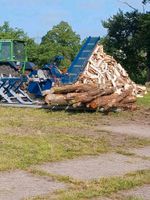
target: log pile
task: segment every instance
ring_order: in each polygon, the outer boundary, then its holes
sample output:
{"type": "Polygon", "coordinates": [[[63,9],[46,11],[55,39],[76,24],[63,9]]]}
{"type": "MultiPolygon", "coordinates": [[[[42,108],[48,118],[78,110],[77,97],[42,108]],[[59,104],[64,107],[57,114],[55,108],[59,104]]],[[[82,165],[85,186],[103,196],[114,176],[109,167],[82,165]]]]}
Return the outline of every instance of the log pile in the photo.
{"type": "Polygon", "coordinates": [[[69,85],[64,85],[66,86],[61,85],[53,87],[50,91],[46,92],[45,102],[51,105],[71,105],[74,107],[85,107],[93,109],[98,109],[102,108],[103,110],[107,111],[113,108],[118,108],[134,110],[136,108],[136,104],[135,104],[137,96],[143,96],[146,92],[146,88],[138,85],[133,82],[129,77],[127,73],[121,65],[112,57],[103,52],[103,47],[98,44],[93,53],[89,59],[84,71],[80,76],[75,84],[69,85]]]}

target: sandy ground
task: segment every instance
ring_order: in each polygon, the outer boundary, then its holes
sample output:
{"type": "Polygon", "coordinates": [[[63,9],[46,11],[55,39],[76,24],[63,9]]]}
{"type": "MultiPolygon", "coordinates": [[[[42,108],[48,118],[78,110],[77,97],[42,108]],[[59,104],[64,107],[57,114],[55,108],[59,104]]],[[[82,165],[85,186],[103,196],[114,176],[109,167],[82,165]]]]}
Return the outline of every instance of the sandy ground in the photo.
{"type": "Polygon", "coordinates": [[[133,149],[129,151],[137,155],[138,156],[146,157],[150,158],[150,146],[148,146],[146,147],[137,149],[133,149]]]}
{"type": "Polygon", "coordinates": [[[112,153],[106,153],[108,154],[103,154],[99,156],[88,157],[90,156],[79,158],[81,159],[76,159],[59,162],[53,163],[48,163],[39,167],[39,169],[41,169],[50,173],[56,174],[73,177],[73,178],[78,179],[87,180],[92,179],[96,179],[104,177],[117,176],[122,175],[126,173],[138,170],[146,169],[150,168],[150,160],[144,160],[140,158],[137,158],[125,156],[120,154],[112,153]]]}
{"type": "Polygon", "coordinates": [[[65,188],[65,185],[61,183],[55,182],[49,179],[45,179],[41,177],[37,177],[27,173],[23,171],[15,171],[13,172],[8,172],[0,173],[0,200],[20,200],[24,198],[27,198],[32,196],[45,194],[49,192],[53,192],[54,190],[61,189],[65,188]]]}
{"type": "Polygon", "coordinates": [[[122,124],[110,124],[109,126],[107,125],[102,125],[101,128],[103,130],[113,132],[120,134],[123,134],[131,136],[139,137],[150,138],[150,125],[147,125],[134,123],[128,122],[130,123],[122,124]]]}
{"type": "Polygon", "coordinates": [[[128,191],[125,191],[121,192],[122,195],[129,198],[130,197],[138,198],[144,200],[150,200],[150,185],[143,185],[145,186],[138,187],[128,191]]]}

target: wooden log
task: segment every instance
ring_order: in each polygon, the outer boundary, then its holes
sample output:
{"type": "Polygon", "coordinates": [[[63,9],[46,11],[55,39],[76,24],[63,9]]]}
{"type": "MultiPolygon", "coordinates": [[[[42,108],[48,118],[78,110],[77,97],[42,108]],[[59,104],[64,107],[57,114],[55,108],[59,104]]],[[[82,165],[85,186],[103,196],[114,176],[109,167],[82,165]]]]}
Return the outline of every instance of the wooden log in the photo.
{"type": "Polygon", "coordinates": [[[76,93],[68,93],[67,95],[66,93],[66,97],[67,101],[73,100],[78,94],[76,93]]]}
{"type": "Polygon", "coordinates": [[[75,97],[72,102],[75,103],[79,102],[83,103],[87,103],[90,102],[96,98],[104,95],[112,94],[114,91],[114,89],[113,88],[105,89],[98,88],[97,90],[96,88],[96,90],[83,93],[78,93],[75,97]]]}
{"type": "Polygon", "coordinates": [[[133,111],[137,110],[137,105],[132,103],[127,103],[129,104],[122,104],[116,105],[116,108],[122,108],[124,110],[129,110],[133,111]]]}
{"type": "Polygon", "coordinates": [[[129,77],[127,73],[121,65],[117,63],[115,59],[103,52],[103,46],[97,46],[94,51],[90,58],[84,71],[80,76],[78,80],[75,84],[62,86],[53,87],[49,92],[45,91],[46,96],[45,101],[52,104],[71,104],[76,107],[81,106],[85,106],[95,109],[102,106],[105,110],[109,110],[110,108],[117,107],[121,107],[121,105],[123,109],[133,109],[136,98],[134,95],[144,94],[145,92],[143,87],[138,87],[129,77]]]}
{"type": "Polygon", "coordinates": [[[76,92],[85,92],[90,90],[94,90],[95,87],[99,87],[93,84],[73,84],[71,85],[67,85],[59,87],[54,87],[53,89],[53,93],[56,94],[64,94],[76,92]]]}
{"type": "Polygon", "coordinates": [[[67,105],[68,103],[66,100],[66,96],[61,94],[49,94],[45,97],[45,101],[47,104],[54,105],[67,105]]]}
{"type": "Polygon", "coordinates": [[[128,96],[121,101],[121,105],[122,104],[135,103],[136,101],[136,97],[132,95],[130,96],[128,96]]]}
{"type": "Polygon", "coordinates": [[[89,108],[95,109],[99,107],[104,107],[106,109],[110,108],[117,104],[118,103],[124,98],[130,94],[128,93],[132,91],[125,91],[125,92],[120,95],[121,94],[114,93],[110,95],[106,96],[99,97],[94,100],[88,104],[87,103],[87,107],[91,107],[89,108]]]}

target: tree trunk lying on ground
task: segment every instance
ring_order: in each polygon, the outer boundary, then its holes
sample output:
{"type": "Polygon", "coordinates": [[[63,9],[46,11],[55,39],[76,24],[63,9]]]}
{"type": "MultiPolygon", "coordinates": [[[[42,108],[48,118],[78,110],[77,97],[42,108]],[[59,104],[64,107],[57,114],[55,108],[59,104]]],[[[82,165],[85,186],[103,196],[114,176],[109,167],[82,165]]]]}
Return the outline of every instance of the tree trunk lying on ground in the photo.
{"type": "Polygon", "coordinates": [[[91,85],[87,85],[81,84],[83,85],[74,85],[62,86],[60,90],[60,87],[54,88],[53,93],[49,93],[46,97],[45,99],[46,103],[50,104],[51,105],[71,105],[74,107],[82,107],[80,106],[86,107],[91,109],[104,108],[104,110],[108,110],[111,108],[118,108],[122,107],[124,109],[133,109],[130,104],[134,104],[136,101],[136,97],[132,95],[132,93],[131,89],[127,90],[126,90],[120,94],[114,93],[114,88],[104,88],[96,86],[91,85]],[[68,94],[68,90],[72,92],[68,94]],[[82,92],[80,92],[81,90],[80,89],[82,88],[82,92]],[[129,102],[130,106],[128,104],[129,102]]]}
{"type": "Polygon", "coordinates": [[[80,75],[76,83],[71,85],[58,85],[54,87],[49,91],[45,92],[45,102],[51,105],[71,105],[74,107],[86,107],[92,109],[102,108],[107,111],[112,108],[118,108],[134,110],[136,107],[135,103],[137,96],[143,96],[146,92],[146,88],[143,86],[136,85],[129,77],[127,73],[120,64],[118,64],[114,58],[108,55],[103,52],[103,47],[98,45],[95,49],[88,62],[84,70],[80,75]]]}

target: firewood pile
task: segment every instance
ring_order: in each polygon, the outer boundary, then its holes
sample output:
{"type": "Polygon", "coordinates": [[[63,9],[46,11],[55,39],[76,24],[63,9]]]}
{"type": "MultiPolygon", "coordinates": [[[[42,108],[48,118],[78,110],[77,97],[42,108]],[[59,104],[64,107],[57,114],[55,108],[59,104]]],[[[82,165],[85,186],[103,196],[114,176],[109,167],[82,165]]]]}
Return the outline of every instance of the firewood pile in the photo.
{"type": "Polygon", "coordinates": [[[45,98],[45,102],[51,105],[70,105],[74,107],[84,107],[92,109],[102,109],[106,111],[115,108],[128,109],[132,110],[136,109],[136,97],[142,97],[146,92],[146,87],[135,84],[129,77],[127,73],[123,67],[112,57],[103,52],[103,46],[97,45],[93,53],[89,59],[84,71],[80,76],[77,81],[77,82],[71,85],[58,85],[58,84],[49,91],[46,92],[45,98]]]}

